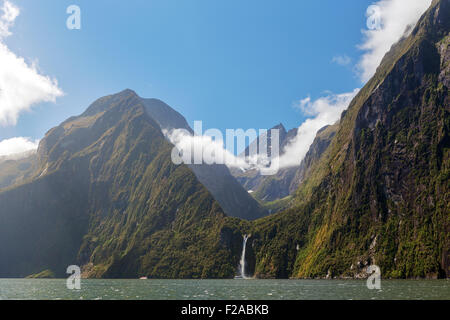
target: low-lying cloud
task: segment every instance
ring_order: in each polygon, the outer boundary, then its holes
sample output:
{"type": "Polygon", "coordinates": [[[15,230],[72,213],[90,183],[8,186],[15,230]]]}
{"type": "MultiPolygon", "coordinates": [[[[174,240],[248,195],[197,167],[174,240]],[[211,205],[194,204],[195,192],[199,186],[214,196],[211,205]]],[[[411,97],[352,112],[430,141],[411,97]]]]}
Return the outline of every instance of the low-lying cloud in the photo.
{"type": "Polygon", "coordinates": [[[298,107],[305,115],[310,116],[298,129],[297,136],[287,144],[280,158],[279,164],[281,168],[298,166],[304,158],[315,138],[318,131],[324,127],[335,123],[339,120],[343,111],[347,109],[350,103],[360,90],[356,88],[354,91],[342,94],[331,94],[313,101],[309,97],[300,101],[298,107]]]}
{"type": "Polygon", "coordinates": [[[363,43],[358,46],[364,53],[357,66],[358,74],[362,82],[367,82],[374,75],[384,56],[390,49],[392,45],[410,32],[417,23],[421,16],[431,4],[432,0],[382,0],[373,4],[377,7],[377,14],[380,21],[380,26],[371,30],[362,30],[364,38],[363,43]]]}
{"type": "Polygon", "coordinates": [[[15,156],[19,157],[24,154],[30,152],[34,151],[38,148],[39,140],[31,140],[30,138],[22,137],[13,138],[0,141],[0,157],[8,157],[15,156]]]}
{"type": "Polygon", "coordinates": [[[205,135],[194,135],[183,129],[176,129],[171,131],[163,130],[165,135],[178,149],[182,153],[180,159],[183,163],[190,164],[224,164],[231,168],[238,168],[247,169],[251,166],[244,159],[237,157],[226,149],[224,147],[224,140],[214,140],[211,136],[205,135]],[[198,152],[195,150],[201,150],[198,152]]]}

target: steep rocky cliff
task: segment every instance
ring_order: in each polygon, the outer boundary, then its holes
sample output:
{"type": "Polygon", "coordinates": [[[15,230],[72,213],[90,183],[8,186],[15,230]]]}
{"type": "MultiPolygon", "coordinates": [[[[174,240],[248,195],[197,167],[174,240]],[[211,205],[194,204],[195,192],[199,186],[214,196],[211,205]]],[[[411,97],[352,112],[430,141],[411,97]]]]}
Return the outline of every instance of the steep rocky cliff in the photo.
{"type": "Polygon", "coordinates": [[[296,205],[290,210],[258,221],[254,227],[252,246],[256,256],[256,274],[262,277],[356,277],[364,275],[368,264],[380,265],[383,277],[405,278],[424,277],[448,277],[450,273],[449,255],[450,245],[450,142],[449,138],[450,112],[449,84],[450,78],[450,0],[435,1],[410,34],[397,43],[385,57],[376,74],[360,92],[342,118],[337,132],[330,145],[296,194],[296,205]]]}

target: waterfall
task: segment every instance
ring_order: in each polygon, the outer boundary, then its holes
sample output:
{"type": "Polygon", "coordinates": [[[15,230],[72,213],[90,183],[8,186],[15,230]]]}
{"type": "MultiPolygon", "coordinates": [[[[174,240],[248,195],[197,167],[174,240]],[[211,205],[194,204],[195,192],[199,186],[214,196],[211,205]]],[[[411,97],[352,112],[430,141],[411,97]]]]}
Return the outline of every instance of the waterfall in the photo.
{"type": "Polygon", "coordinates": [[[247,242],[250,236],[246,235],[244,235],[243,242],[243,246],[241,258],[240,263],[240,278],[246,279],[248,278],[245,273],[245,262],[246,250],[247,242]]]}

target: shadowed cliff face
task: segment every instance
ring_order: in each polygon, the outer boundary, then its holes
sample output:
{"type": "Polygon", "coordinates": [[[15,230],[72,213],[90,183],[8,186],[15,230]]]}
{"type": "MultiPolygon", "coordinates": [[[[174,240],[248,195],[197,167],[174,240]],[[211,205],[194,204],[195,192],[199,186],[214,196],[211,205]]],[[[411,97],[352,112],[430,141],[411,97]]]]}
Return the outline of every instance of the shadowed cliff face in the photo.
{"type": "Polygon", "coordinates": [[[255,228],[254,241],[257,258],[256,273],[262,277],[321,277],[332,276],[355,277],[366,276],[365,269],[370,264],[380,265],[383,277],[405,278],[422,277],[448,277],[450,273],[448,256],[450,245],[449,207],[450,199],[449,177],[450,159],[449,128],[450,111],[449,90],[450,0],[435,1],[410,35],[394,46],[384,59],[376,74],[354,100],[342,118],[337,132],[330,145],[296,194],[294,207],[286,212],[258,221],[255,228]]]}
{"type": "Polygon", "coordinates": [[[72,118],[48,132],[38,148],[36,168],[30,182],[0,192],[0,277],[20,277],[50,269],[58,276],[63,276],[68,265],[82,264],[85,277],[137,277],[142,275],[166,278],[234,277],[234,268],[230,251],[220,243],[219,234],[226,217],[219,205],[186,165],[177,166],[172,163],[170,154],[173,146],[166,141],[158,125],[147,113],[139,97],[133,91],[127,90],[119,94],[99,99],[81,116],[72,118]]]}

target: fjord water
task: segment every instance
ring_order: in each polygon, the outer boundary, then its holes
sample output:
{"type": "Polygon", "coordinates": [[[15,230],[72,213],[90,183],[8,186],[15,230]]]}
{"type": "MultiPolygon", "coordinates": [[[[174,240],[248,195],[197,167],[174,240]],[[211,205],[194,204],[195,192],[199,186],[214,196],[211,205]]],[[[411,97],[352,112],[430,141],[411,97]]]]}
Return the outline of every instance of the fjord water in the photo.
{"type": "Polygon", "coordinates": [[[82,300],[114,300],[118,299],[131,300],[215,300],[219,299],[236,300],[303,300],[318,299],[349,300],[394,299],[429,299],[450,300],[450,280],[383,280],[381,290],[368,290],[365,281],[347,280],[214,280],[82,280],[80,291],[67,290],[65,279],[50,280],[38,279],[0,279],[0,299],[29,300],[82,300]]]}

